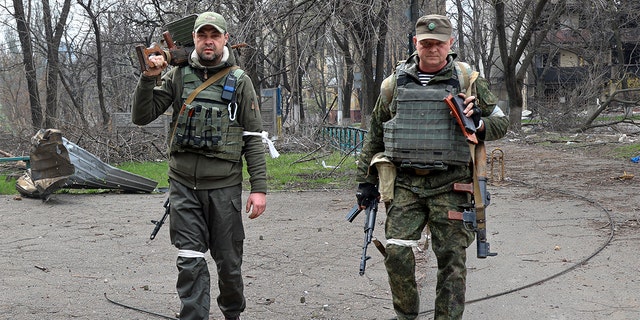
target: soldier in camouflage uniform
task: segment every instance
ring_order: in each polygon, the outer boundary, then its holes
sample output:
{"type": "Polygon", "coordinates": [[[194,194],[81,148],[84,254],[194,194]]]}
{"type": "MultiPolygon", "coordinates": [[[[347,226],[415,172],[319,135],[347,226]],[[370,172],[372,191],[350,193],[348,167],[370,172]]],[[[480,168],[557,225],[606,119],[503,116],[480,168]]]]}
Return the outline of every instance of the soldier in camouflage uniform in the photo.
{"type": "Polygon", "coordinates": [[[415,273],[415,260],[412,248],[416,246],[424,228],[428,225],[431,232],[432,246],[438,265],[435,307],[435,319],[461,319],[464,310],[466,279],[466,248],[474,241],[474,234],[465,228],[462,221],[448,219],[448,210],[460,211],[460,206],[470,202],[470,195],[453,191],[453,184],[458,182],[467,183],[472,182],[471,155],[463,134],[443,100],[448,94],[459,95],[464,98],[465,116],[473,118],[479,140],[494,140],[505,136],[509,124],[508,119],[496,104],[498,99],[491,93],[486,79],[478,78],[472,86],[468,96],[463,93],[470,82],[462,76],[468,65],[455,61],[456,54],[450,51],[453,42],[451,24],[447,17],[427,14],[416,22],[416,35],[413,40],[417,50],[408,59],[399,65],[393,75],[383,81],[380,95],[374,108],[359,164],[357,200],[359,204],[381,195],[388,213],[385,224],[386,248],[385,265],[388,273],[394,308],[399,320],[417,319],[420,309],[415,273]],[[395,178],[390,191],[379,191],[377,186],[388,185],[380,171],[372,162],[378,162],[381,157],[393,164],[395,178]]]}

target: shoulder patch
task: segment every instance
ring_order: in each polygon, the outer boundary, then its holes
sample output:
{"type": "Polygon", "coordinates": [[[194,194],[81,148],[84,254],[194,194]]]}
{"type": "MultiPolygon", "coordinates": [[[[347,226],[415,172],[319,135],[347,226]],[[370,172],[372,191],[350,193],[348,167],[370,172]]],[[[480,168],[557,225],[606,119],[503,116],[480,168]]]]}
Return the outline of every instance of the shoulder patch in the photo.
{"type": "Polygon", "coordinates": [[[469,80],[473,71],[470,66],[470,65],[464,62],[456,61],[454,69],[458,77],[458,80],[460,84],[460,88],[464,90],[466,90],[467,89],[469,84],[469,80]]]}

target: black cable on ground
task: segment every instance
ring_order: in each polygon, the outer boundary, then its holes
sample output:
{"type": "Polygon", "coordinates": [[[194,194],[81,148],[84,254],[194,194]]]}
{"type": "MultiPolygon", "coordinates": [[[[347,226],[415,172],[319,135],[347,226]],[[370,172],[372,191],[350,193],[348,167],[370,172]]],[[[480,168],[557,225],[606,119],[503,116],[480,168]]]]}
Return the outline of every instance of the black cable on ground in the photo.
{"type": "Polygon", "coordinates": [[[178,318],[174,317],[171,317],[161,314],[150,311],[135,307],[124,304],[110,299],[105,292],[104,295],[105,299],[114,304],[123,307],[127,309],[133,310],[151,315],[162,318],[167,319],[174,320],[178,318]]]}
{"type": "MultiPolygon", "coordinates": [[[[571,266],[557,273],[550,276],[526,285],[480,298],[469,300],[465,302],[466,305],[491,299],[526,289],[543,283],[565,274],[584,264],[597,255],[609,245],[613,239],[614,235],[614,222],[610,213],[598,202],[587,197],[563,190],[545,188],[545,192],[552,191],[564,194],[568,196],[581,199],[601,209],[606,215],[609,221],[610,234],[608,239],[595,251],[587,257],[571,266]]],[[[520,181],[510,180],[513,182],[532,188],[541,189],[536,186],[520,181]]],[[[419,315],[424,315],[434,313],[434,309],[419,312],[419,315]]],[[[397,320],[393,318],[389,320],[397,320]]]]}
{"type": "MultiPolygon", "coordinates": [[[[562,190],[545,188],[545,191],[552,191],[564,194],[568,196],[581,199],[601,209],[606,215],[609,221],[610,234],[608,239],[595,251],[592,254],[571,266],[557,273],[542,279],[516,288],[490,295],[484,297],[466,301],[465,304],[470,304],[495,298],[519,291],[544,283],[567,273],[583,265],[602,251],[610,244],[614,236],[614,222],[610,213],[598,202],[587,197],[566,191],[562,190]]],[[[175,318],[139,308],[131,306],[112,300],[104,292],[104,297],[110,302],[116,305],[129,309],[166,319],[174,320],[175,318]]],[[[536,188],[538,187],[519,181],[511,180],[511,181],[529,187],[536,188]]],[[[434,309],[419,312],[419,315],[424,315],[433,313],[434,309]]],[[[397,320],[393,318],[389,320],[397,320]]]]}

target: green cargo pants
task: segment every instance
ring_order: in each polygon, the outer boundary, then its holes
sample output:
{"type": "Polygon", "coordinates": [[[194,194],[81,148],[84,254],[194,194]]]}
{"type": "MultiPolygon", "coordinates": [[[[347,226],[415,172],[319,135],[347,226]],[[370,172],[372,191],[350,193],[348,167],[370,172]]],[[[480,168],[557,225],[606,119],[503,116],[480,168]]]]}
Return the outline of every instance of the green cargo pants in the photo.
{"type": "MultiPolygon", "coordinates": [[[[438,266],[435,305],[435,320],[461,319],[464,309],[466,281],[466,248],[474,241],[474,234],[466,229],[461,221],[448,219],[448,210],[460,211],[459,206],[469,202],[468,195],[452,191],[449,183],[440,186],[436,177],[399,174],[396,183],[394,200],[387,209],[387,218],[385,224],[385,235],[387,239],[385,265],[388,273],[394,308],[399,320],[416,319],[420,310],[420,300],[415,277],[415,259],[411,243],[417,243],[424,228],[428,223],[431,233],[432,248],[435,254],[438,266]]],[[[460,173],[460,179],[465,175],[460,173]]]]}
{"type": "Polygon", "coordinates": [[[203,190],[192,190],[175,181],[170,181],[170,236],[172,244],[179,249],[177,261],[178,276],[176,288],[181,301],[180,319],[193,320],[209,319],[210,301],[210,274],[204,255],[208,249],[216,264],[217,270],[219,294],[217,300],[219,308],[226,317],[235,317],[245,310],[246,303],[243,292],[243,282],[241,273],[244,233],[241,211],[242,202],[241,195],[241,185],[219,189],[203,190]]]}

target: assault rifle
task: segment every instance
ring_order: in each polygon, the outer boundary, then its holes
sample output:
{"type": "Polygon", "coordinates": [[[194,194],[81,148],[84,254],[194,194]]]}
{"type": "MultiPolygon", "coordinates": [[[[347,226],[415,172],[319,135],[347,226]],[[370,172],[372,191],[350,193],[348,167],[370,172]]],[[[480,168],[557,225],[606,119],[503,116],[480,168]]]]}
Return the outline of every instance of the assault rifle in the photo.
{"type": "Polygon", "coordinates": [[[476,233],[477,254],[477,258],[483,259],[489,256],[495,256],[498,254],[490,252],[490,245],[487,241],[486,228],[486,216],[485,209],[490,203],[490,195],[486,188],[486,176],[477,178],[477,184],[474,177],[474,183],[465,184],[463,183],[454,183],[454,191],[463,192],[467,192],[474,195],[474,199],[470,206],[466,208],[461,212],[451,211],[448,212],[449,219],[462,220],[466,228],[476,233]],[[477,192],[480,196],[476,197],[477,192]],[[475,200],[479,198],[484,200],[475,200]]]}
{"type": "MultiPolygon", "coordinates": [[[[473,162],[473,182],[469,184],[457,183],[454,184],[454,191],[471,193],[473,196],[473,200],[470,206],[462,212],[450,211],[448,213],[449,219],[462,220],[467,228],[476,233],[477,253],[477,258],[484,258],[497,255],[497,253],[491,253],[489,244],[486,235],[486,216],[485,209],[490,203],[490,195],[486,188],[487,183],[486,166],[486,149],[483,141],[476,140],[474,128],[473,137],[476,143],[470,141],[469,136],[467,137],[473,162]]],[[[466,132],[463,119],[471,120],[460,111],[459,113],[453,113],[462,129],[466,132]]]]}
{"type": "Polygon", "coordinates": [[[483,141],[479,141],[477,145],[470,144],[470,148],[472,152],[474,165],[473,180],[474,209],[475,217],[473,215],[468,219],[472,229],[476,232],[477,254],[477,258],[485,258],[488,256],[495,256],[498,254],[490,252],[490,246],[487,241],[486,232],[486,214],[485,209],[490,203],[490,194],[486,189],[487,184],[486,165],[486,149],[483,141]]]}
{"type": "MultiPolygon", "coordinates": [[[[476,127],[471,118],[464,115],[464,100],[458,96],[450,95],[443,100],[450,109],[453,115],[465,136],[469,145],[471,155],[473,164],[473,182],[470,184],[464,184],[458,183],[454,184],[454,191],[467,192],[473,195],[473,202],[462,212],[448,211],[449,219],[462,220],[467,228],[476,233],[477,253],[477,257],[483,259],[489,256],[495,256],[498,254],[490,252],[490,246],[487,241],[486,232],[486,217],[485,208],[490,204],[490,195],[486,189],[487,182],[486,167],[486,149],[483,141],[478,140],[476,134],[476,127]]],[[[478,76],[477,72],[473,72],[467,82],[466,95],[471,93],[472,84],[478,76]]]]}
{"type": "Polygon", "coordinates": [[[150,236],[150,240],[154,239],[170,213],[170,204],[168,196],[163,206],[165,208],[165,212],[162,217],[159,221],[153,220],[151,220],[151,222],[156,225],[155,226],[150,236]]]}
{"type": "MultiPolygon", "coordinates": [[[[373,234],[378,207],[378,199],[374,198],[366,205],[365,214],[364,233],[365,233],[359,272],[360,276],[364,275],[366,267],[366,261],[372,257],[367,256],[367,249],[369,244],[373,241],[375,245],[382,254],[385,255],[384,247],[382,245],[377,239],[373,239],[373,234]]],[[[346,221],[352,222],[355,218],[362,210],[358,204],[355,204],[346,216],[346,221]]]]}

